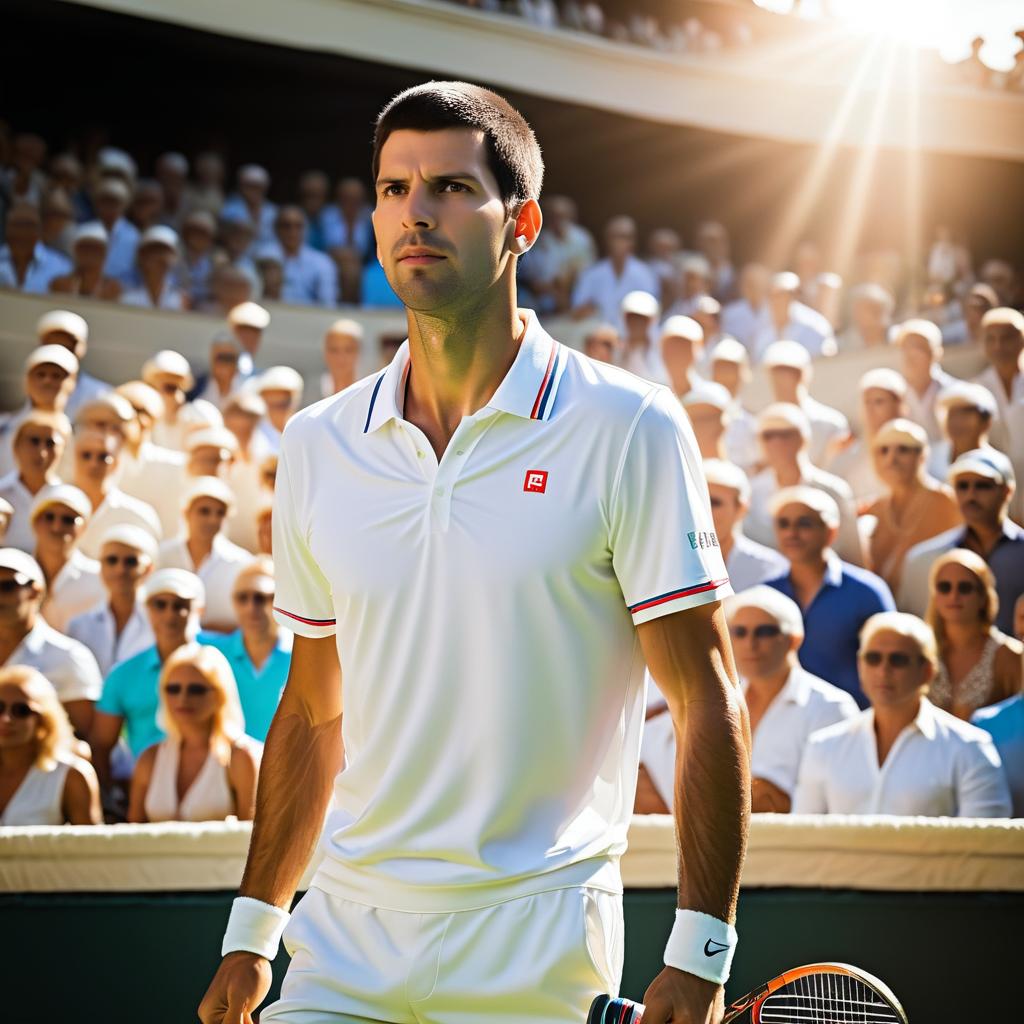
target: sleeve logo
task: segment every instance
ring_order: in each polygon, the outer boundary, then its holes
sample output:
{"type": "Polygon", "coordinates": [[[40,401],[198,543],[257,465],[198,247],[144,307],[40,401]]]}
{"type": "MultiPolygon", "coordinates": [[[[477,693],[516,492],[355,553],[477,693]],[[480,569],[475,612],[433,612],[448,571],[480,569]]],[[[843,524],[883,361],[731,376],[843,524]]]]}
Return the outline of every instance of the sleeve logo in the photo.
{"type": "Polygon", "coordinates": [[[548,476],[548,472],[541,470],[530,470],[526,472],[523,490],[526,492],[539,493],[545,493],[548,476]]]}
{"type": "Polygon", "coordinates": [[[716,534],[712,531],[689,531],[687,536],[692,549],[701,549],[720,546],[716,534]]]}

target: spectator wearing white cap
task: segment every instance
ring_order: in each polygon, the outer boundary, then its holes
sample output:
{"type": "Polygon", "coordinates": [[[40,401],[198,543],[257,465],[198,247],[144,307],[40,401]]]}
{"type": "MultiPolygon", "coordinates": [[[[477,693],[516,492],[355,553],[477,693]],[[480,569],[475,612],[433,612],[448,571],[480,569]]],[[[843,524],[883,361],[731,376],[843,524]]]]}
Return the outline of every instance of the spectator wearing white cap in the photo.
{"type": "Polygon", "coordinates": [[[32,556],[15,548],[1,548],[0,553],[0,666],[27,666],[37,669],[51,682],[78,735],[85,737],[91,725],[94,703],[100,695],[102,680],[94,658],[87,648],[51,627],[39,613],[45,592],[45,578],[41,568],[32,556]]]}
{"type": "Polygon", "coordinates": [[[16,430],[26,414],[33,409],[61,413],[65,411],[70,396],[75,386],[78,369],[78,360],[71,352],[59,345],[42,345],[30,352],[25,364],[23,387],[26,398],[24,405],[13,412],[0,414],[0,476],[7,474],[15,467],[11,444],[16,430]]]}
{"type": "Polygon", "coordinates": [[[786,403],[775,403],[762,410],[757,419],[758,440],[765,467],[751,479],[751,510],[747,517],[745,529],[749,537],[763,544],[774,546],[776,541],[774,525],[769,508],[771,497],[782,488],[803,484],[823,490],[833,498],[840,510],[839,530],[835,545],[839,558],[856,565],[864,564],[864,556],[852,493],[845,481],[820,469],[811,462],[806,450],[810,437],[810,425],[806,416],[798,406],[786,403]]]}
{"type": "Polygon", "coordinates": [[[155,568],[157,541],[145,530],[127,523],[110,527],[100,538],[100,577],[104,592],[99,601],[70,620],[66,633],[86,646],[92,651],[102,674],[105,678],[114,666],[153,645],[154,636],[138,590],[155,568]]]}
{"type": "Polygon", "coordinates": [[[217,224],[213,214],[206,210],[196,209],[185,215],[181,228],[181,260],[178,269],[178,279],[188,299],[188,307],[194,309],[204,306],[212,297],[210,280],[214,267],[214,254],[217,224]]]}
{"type": "Polygon", "coordinates": [[[941,438],[941,429],[936,416],[935,402],[940,391],[954,383],[956,379],[941,368],[943,353],[942,335],[938,327],[929,320],[912,319],[899,324],[894,335],[894,342],[900,350],[902,371],[908,385],[905,397],[908,418],[920,424],[932,442],[941,438]]]}
{"type": "Polygon", "coordinates": [[[246,379],[252,376],[255,371],[263,335],[270,322],[270,315],[266,309],[254,302],[246,301],[233,306],[227,313],[228,326],[238,341],[242,349],[238,370],[241,378],[246,379]]]}
{"type": "Polygon", "coordinates": [[[199,398],[211,403],[222,411],[230,395],[242,385],[243,378],[239,371],[239,364],[242,354],[241,348],[233,333],[228,330],[221,330],[214,335],[209,348],[209,371],[198,376],[194,386],[188,397],[192,400],[199,398]]]}
{"type": "Polygon", "coordinates": [[[1015,414],[1011,416],[1011,407],[1024,402],[1024,372],[1021,367],[1024,350],[1024,313],[1008,307],[997,307],[984,314],[981,323],[985,353],[989,363],[986,369],[972,380],[988,388],[995,398],[998,412],[997,420],[992,432],[994,445],[1007,453],[1024,449],[1024,420],[1015,414]]]}
{"type": "Polygon", "coordinates": [[[15,429],[11,445],[16,467],[0,478],[0,496],[9,502],[14,512],[6,537],[7,544],[28,552],[34,548],[34,539],[31,528],[31,509],[37,494],[46,486],[61,483],[57,468],[71,432],[70,424],[63,414],[38,410],[28,412],[15,429]]]}
{"type": "Polygon", "coordinates": [[[681,403],[692,425],[701,457],[705,459],[726,459],[725,438],[732,399],[727,389],[710,381],[701,381],[682,396],[681,403]]]}
{"type": "Polygon", "coordinates": [[[154,639],[153,645],[114,666],[104,680],[89,737],[94,763],[101,785],[108,790],[116,779],[123,782],[130,776],[131,764],[112,764],[111,755],[124,728],[130,758],[137,758],[145,748],[162,739],[165,734],[157,719],[159,702],[158,683],[163,664],[181,645],[195,640],[199,632],[199,620],[205,600],[204,587],[196,575],[181,569],[162,569],[149,574],[140,586],[140,592],[154,639]]]}
{"type": "Polygon", "coordinates": [[[701,299],[710,298],[711,280],[711,268],[708,260],[702,254],[692,253],[682,257],[679,261],[679,298],[668,311],[669,316],[693,316],[701,299]]]}
{"type": "Polygon", "coordinates": [[[333,322],[324,336],[323,349],[324,363],[326,368],[320,379],[321,393],[323,397],[328,397],[345,389],[357,380],[364,333],[362,327],[357,321],[349,319],[340,319],[333,322]]]}
{"type": "Polygon", "coordinates": [[[774,549],[753,541],[743,533],[742,523],[750,509],[751,489],[747,476],[739,466],[719,459],[705,459],[703,465],[717,538],[734,592],[738,593],[784,573],[788,567],[787,560],[774,549]]]}
{"type": "Polygon", "coordinates": [[[39,346],[60,344],[74,354],[79,363],[79,367],[74,388],[63,411],[73,419],[83,404],[111,391],[110,385],[90,375],[81,365],[87,353],[88,341],[88,324],[79,314],[66,310],[51,310],[41,316],[36,325],[36,332],[39,346]]]}
{"type": "Polygon", "coordinates": [[[940,391],[936,400],[936,413],[943,435],[942,439],[932,445],[928,461],[928,470],[931,475],[942,480],[946,479],[949,467],[959,456],[969,451],[993,448],[989,440],[991,429],[997,413],[996,402],[990,391],[981,385],[965,381],[956,381],[940,391]]]}
{"type": "Polygon", "coordinates": [[[236,499],[226,482],[216,477],[200,477],[193,480],[180,500],[185,526],[181,533],[162,542],[158,550],[158,564],[160,568],[179,568],[195,573],[204,584],[206,603],[201,622],[204,628],[220,632],[229,632],[237,627],[231,596],[235,578],[242,567],[252,559],[252,554],[229,540],[223,532],[226,518],[235,512],[236,499]]]}
{"type": "Polygon", "coordinates": [[[857,286],[851,290],[850,316],[851,324],[836,336],[837,347],[840,352],[855,351],[870,348],[884,347],[890,343],[890,332],[895,304],[894,298],[889,291],[877,283],[869,282],[857,286]]]}
{"type": "Polygon", "coordinates": [[[938,556],[955,547],[965,548],[983,557],[995,575],[999,606],[995,625],[1004,633],[1013,635],[1013,610],[1016,600],[1024,591],[1024,529],[1010,518],[1008,513],[1016,488],[1016,479],[1012,464],[1004,454],[995,449],[981,449],[962,454],[950,467],[947,478],[953,489],[964,525],[945,532],[910,549],[906,556],[899,594],[899,608],[921,616],[926,613],[929,595],[929,574],[932,564],[938,556]]]}
{"type": "Polygon", "coordinates": [[[151,227],[159,223],[164,201],[164,196],[162,188],[159,182],[151,178],[140,178],[135,187],[127,215],[129,220],[143,233],[151,227]]]}
{"type": "Polygon", "coordinates": [[[876,475],[885,489],[884,493],[867,507],[864,513],[874,521],[869,537],[867,567],[883,578],[894,593],[898,591],[903,560],[911,547],[959,525],[961,520],[958,506],[949,487],[929,476],[925,468],[928,451],[927,435],[920,426],[906,419],[894,419],[885,424],[871,439],[871,450],[876,475]]]}
{"type": "Polygon", "coordinates": [[[623,343],[618,331],[612,324],[599,324],[584,336],[582,348],[583,353],[593,360],[610,364],[618,365],[623,347],[623,343]]]}
{"type": "Polygon", "coordinates": [[[0,497],[0,543],[5,542],[6,535],[12,518],[14,514],[14,509],[10,502],[0,497]]]}
{"type": "Polygon", "coordinates": [[[257,164],[246,164],[239,168],[237,178],[237,192],[226,200],[221,211],[221,218],[227,221],[245,221],[251,225],[254,233],[256,246],[274,242],[274,223],[278,208],[267,199],[270,187],[270,176],[266,169],[257,164]]]}
{"type": "Polygon", "coordinates": [[[269,443],[258,428],[266,413],[266,404],[258,394],[242,389],[230,398],[224,410],[225,425],[235,437],[237,444],[234,458],[226,471],[225,478],[236,497],[239,514],[229,519],[226,528],[228,539],[252,552],[258,550],[258,531],[256,518],[252,513],[267,490],[262,474],[262,462],[272,453],[269,443]]]}
{"type": "Polygon", "coordinates": [[[942,338],[944,345],[971,344],[981,345],[983,341],[981,321],[986,312],[1000,305],[997,294],[988,284],[976,283],[960,300],[960,316],[945,323],[942,328],[942,338]]]}
{"type": "Polygon", "coordinates": [[[119,281],[105,274],[104,270],[108,249],[108,234],[101,222],[93,221],[76,226],[72,233],[70,247],[72,266],[69,272],[54,278],[50,283],[49,292],[54,293],[69,294],[94,298],[109,301],[119,301],[124,288],[119,281]]]}
{"type": "Polygon", "coordinates": [[[40,612],[51,626],[64,634],[71,618],[90,607],[101,599],[103,592],[99,574],[99,564],[79,551],[78,543],[91,514],[92,504],[79,488],[66,484],[44,488],[37,496],[31,511],[32,528],[35,540],[34,557],[44,572],[46,593],[40,612]]]}
{"type": "Polygon", "coordinates": [[[856,665],[857,639],[861,626],[874,613],[896,608],[890,590],[881,578],[866,570],[843,561],[834,550],[839,524],[839,509],[832,496],[813,486],[785,487],[771,498],[769,506],[780,552],[790,561],[787,573],[765,582],[796,602],[804,617],[805,639],[800,652],[801,664],[811,672],[848,692],[861,704],[864,699],[858,688],[856,665]]]}
{"type": "Polygon", "coordinates": [[[260,424],[259,430],[273,453],[280,451],[281,435],[287,422],[301,406],[303,390],[303,379],[297,371],[287,366],[274,366],[269,368],[253,381],[252,388],[266,402],[267,414],[260,424]]]}
{"type": "Polygon", "coordinates": [[[739,289],[740,297],[724,306],[721,316],[721,329],[725,335],[736,338],[754,359],[756,352],[756,341],[763,328],[767,328],[770,322],[768,299],[772,275],[766,266],[752,261],[744,266],[739,276],[739,289]]]}
{"type": "Polygon", "coordinates": [[[704,337],[703,330],[697,321],[687,316],[675,315],[667,318],[660,327],[659,349],[659,361],[662,368],[660,381],[665,381],[677,397],[681,398],[694,387],[701,383],[702,379],[696,369],[704,351],[704,337]]]}
{"type": "Polygon", "coordinates": [[[872,441],[876,433],[889,421],[906,416],[905,398],[907,387],[905,379],[895,370],[882,367],[867,371],[860,379],[861,435],[842,448],[827,464],[828,471],[846,481],[852,490],[858,505],[862,508],[880,495],[884,487],[876,474],[872,452],[872,441]]]}
{"type": "Polygon", "coordinates": [[[706,295],[698,298],[694,305],[692,316],[701,326],[704,333],[705,347],[707,351],[721,340],[721,305],[714,296],[706,295]]]}
{"type": "Polygon", "coordinates": [[[629,293],[622,299],[620,319],[624,326],[622,364],[629,371],[654,382],[663,383],[667,381],[667,374],[659,348],[655,341],[657,334],[657,325],[660,307],[657,299],[648,292],[637,290],[629,293]]]}
{"type": "MultiPolygon", "coordinates": [[[[76,433],[89,429],[96,430],[105,435],[113,435],[122,446],[134,444],[137,439],[138,423],[130,403],[115,391],[110,391],[82,405],[75,416],[74,429],[76,433]]],[[[59,474],[62,478],[70,480],[75,474],[74,448],[69,445],[65,451],[60,467],[59,474]]]]}
{"type": "Polygon", "coordinates": [[[159,218],[161,222],[177,229],[182,220],[185,208],[186,192],[189,170],[188,159],[180,152],[170,151],[162,154],[156,159],[154,166],[154,174],[161,187],[163,195],[163,203],[159,218]]]}
{"type": "Polygon", "coordinates": [[[333,259],[305,243],[306,219],[300,206],[284,205],[278,210],[274,224],[276,241],[257,248],[257,257],[264,252],[276,253],[282,261],[283,283],[280,297],[282,301],[299,305],[337,306],[338,293],[337,271],[333,259]]]}
{"type": "Polygon", "coordinates": [[[799,278],[793,272],[782,272],[771,279],[768,301],[769,320],[757,331],[753,343],[752,359],[758,364],[769,346],[780,340],[791,340],[801,345],[813,357],[832,356],[837,349],[831,325],[823,315],[798,300],[799,278]]]}
{"type": "MultiPolygon", "coordinates": [[[[86,494],[92,506],[92,513],[78,543],[79,548],[88,558],[99,558],[102,537],[115,525],[131,525],[144,530],[158,541],[162,536],[162,527],[156,511],[152,506],[122,490],[117,483],[120,475],[123,443],[117,435],[86,427],[76,431],[73,444],[74,454],[74,484],[86,494]]],[[[172,478],[166,485],[174,483],[172,478]]]]}
{"type": "Polygon", "coordinates": [[[224,161],[219,153],[208,150],[199,153],[194,162],[195,181],[186,184],[184,203],[187,209],[204,209],[216,215],[221,209],[224,203],[224,194],[223,187],[225,176],[224,161]]]}
{"type": "Polygon", "coordinates": [[[724,337],[708,353],[707,360],[711,380],[726,387],[732,398],[725,438],[726,451],[730,460],[748,473],[757,463],[759,458],[755,417],[742,405],[741,394],[742,388],[750,379],[749,357],[745,348],[736,338],[724,337]]]}
{"type": "Polygon", "coordinates": [[[174,230],[164,225],[155,225],[146,229],[139,239],[136,257],[140,285],[126,291],[121,298],[122,304],[144,308],[179,311],[189,308],[187,295],[175,283],[174,269],[178,259],[178,237],[174,230]]]}
{"type": "Polygon", "coordinates": [[[136,251],[141,232],[125,217],[131,198],[129,186],[123,181],[114,177],[104,177],[97,186],[93,199],[97,217],[107,233],[108,241],[104,272],[106,276],[114,278],[126,287],[133,287],[137,282],[135,272],[136,251]]]}
{"type": "Polygon", "coordinates": [[[928,626],[916,617],[903,613],[875,614],[863,627],[858,660],[861,684],[872,706],[857,716],[810,736],[801,766],[793,806],[794,813],[882,814],[906,816],[975,817],[1007,817],[1011,812],[1011,800],[1003,769],[989,735],[932,705],[926,696],[938,662],[935,638],[928,626]]]}
{"type": "Polygon", "coordinates": [[[142,379],[160,394],[164,404],[163,414],[153,427],[152,439],[156,444],[179,451],[184,451],[185,437],[189,429],[203,422],[203,418],[187,400],[187,394],[194,387],[194,378],[188,362],[179,352],[162,349],[144,362],[141,372],[142,379]]]}
{"type": "Polygon", "coordinates": [[[623,330],[624,324],[621,309],[623,299],[632,291],[644,291],[656,298],[660,291],[657,278],[648,266],[635,256],[637,232],[634,220],[627,216],[616,216],[607,223],[604,233],[606,257],[581,271],[574,286],[571,302],[571,314],[574,319],[596,317],[623,330]]]}
{"type": "Polygon", "coordinates": [[[53,279],[69,272],[72,266],[66,256],[44,245],[41,239],[41,218],[38,208],[33,204],[20,200],[14,202],[7,213],[5,225],[5,243],[0,249],[0,287],[15,289],[30,294],[46,294],[53,279]]]}
{"type": "Polygon", "coordinates": [[[213,476],[225,479],[238,452],[238,442],[234,434],[226,427],[208,427],[192,431],[186,439],[186,453],[188,460],[186,464],[186,476],[191,477],[213,476]]]}
{"type": "Polygon", "coordinates": [[[752,805],[753,812],[789,812],[801,762],[808,737],[817,730],[857,716],[858,706],[848,693],[805,670],[796,655],[804,640],[804,622],[799,606],[776,589],[761,585],[738,594],[726,601],[726,612],[734,652],[748,711],[753,744],[751,753],[752,805]]]}

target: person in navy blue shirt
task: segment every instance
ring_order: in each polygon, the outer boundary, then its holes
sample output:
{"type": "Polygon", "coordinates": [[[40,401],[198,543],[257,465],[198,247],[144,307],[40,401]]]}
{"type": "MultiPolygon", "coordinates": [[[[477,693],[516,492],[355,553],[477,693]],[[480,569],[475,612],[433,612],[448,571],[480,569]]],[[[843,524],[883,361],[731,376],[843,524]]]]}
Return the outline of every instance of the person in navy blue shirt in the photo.
{"type": "Polygon", "coordinates": [[[805,639],[798,653],[805,670],[849,692],[863,709],[868,702],[860,688],[857,660],[860,630],[867,619],[879,612],[896,610],[890,589],[881,578],[871,572],[842,561],[831,548],[839,528],[839,507],[830,495],[814,487],[802,485],[781,489],[773,498],[770,508],[774,522],[779,550],[790,562],[790,571],[766,582],[798,603],[804,616],[805,639]]]}

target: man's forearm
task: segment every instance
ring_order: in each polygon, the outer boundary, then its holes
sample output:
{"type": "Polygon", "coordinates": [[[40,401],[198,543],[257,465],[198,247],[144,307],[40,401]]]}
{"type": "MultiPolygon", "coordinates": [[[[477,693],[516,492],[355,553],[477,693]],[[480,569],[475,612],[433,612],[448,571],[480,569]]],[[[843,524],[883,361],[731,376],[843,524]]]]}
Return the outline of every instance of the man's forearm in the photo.
{"type": "Polygon", "coordinates": [[[300,708],[292,709],[283,701],[269,729],[259,776],[253,832],[240,894],[288,909],[321,832],[335,777],[342,768],[343,758],[340,715],[326,722],[314,725],[300,708]]]}

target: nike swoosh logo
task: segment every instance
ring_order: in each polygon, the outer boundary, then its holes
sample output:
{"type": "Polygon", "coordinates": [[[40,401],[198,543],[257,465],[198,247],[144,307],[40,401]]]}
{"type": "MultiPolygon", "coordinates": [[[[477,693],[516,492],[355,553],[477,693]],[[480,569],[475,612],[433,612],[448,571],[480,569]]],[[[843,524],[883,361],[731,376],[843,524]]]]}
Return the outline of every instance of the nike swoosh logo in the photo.
{"type": "Polygon", "coordinates": [[[710,957],[723,952],[729,948],[728,944],[724,945],[709,939],[705,942],[704,949],[705,956],[710,957]],[[713,946],[718,947],[719,948],[710,948],[713,946]]]}

